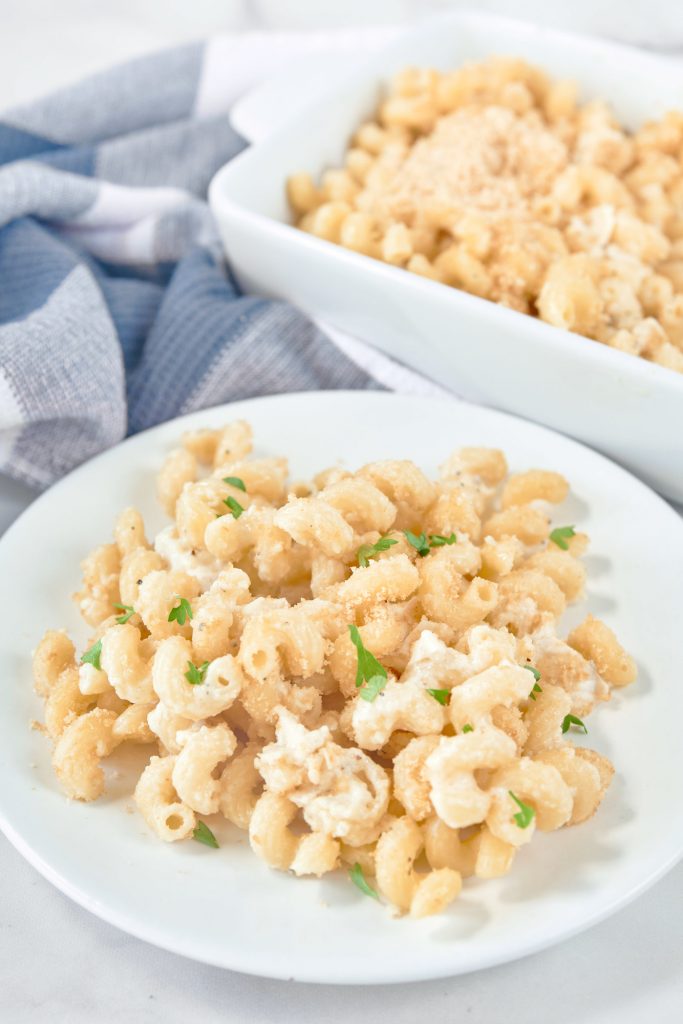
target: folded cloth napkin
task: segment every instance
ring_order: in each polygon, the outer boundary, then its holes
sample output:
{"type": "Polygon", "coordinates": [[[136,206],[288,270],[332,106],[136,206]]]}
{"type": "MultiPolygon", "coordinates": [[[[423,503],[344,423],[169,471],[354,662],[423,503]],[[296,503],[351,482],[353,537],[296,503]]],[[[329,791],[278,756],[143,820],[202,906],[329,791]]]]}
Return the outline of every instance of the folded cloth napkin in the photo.
{"type": "MultiPolygon", "coordinates": [[[[0,116],[0,471],[43,488],[79,463],[130,434],[177,415],[233,399],[291,390],[385,387],[344,344],[340,347],[291,306],[241,294],[223,261],[218,237],[204,198],[214,171],[246,146],[230,125],[229,110],[235,98],[265,75],[331,41],[316,34],[279,36],[254,33],[191,45],[137,60],[0,116]]],[[[333,45],[359,47],[358,35],[344,34],[333,45]]],[[[379,36],[365,33],[362,46],[376,45],[379,36]]]]}

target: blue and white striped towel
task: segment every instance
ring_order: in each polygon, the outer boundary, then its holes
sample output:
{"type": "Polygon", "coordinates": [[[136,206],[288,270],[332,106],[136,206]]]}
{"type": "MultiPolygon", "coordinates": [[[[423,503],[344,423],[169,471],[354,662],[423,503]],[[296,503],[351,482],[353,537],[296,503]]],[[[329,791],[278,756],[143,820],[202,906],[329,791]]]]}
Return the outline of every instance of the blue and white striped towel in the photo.
{"type": "Polygon", "coordinates": [[[252,34],[214,40],[139,59],[0,117],[0,471],[40,489],[124,436],[186,412],[233,399],[291,390],[393,386],[391,378],[383,384],[352,344],[339,347],[296,310],[284,304],[241,295],[223,263],[218,239],[204,197],[213,172],[245,147],[227,116],[233,100],[267,73],[322,45],[319,37],[252,34]]]}

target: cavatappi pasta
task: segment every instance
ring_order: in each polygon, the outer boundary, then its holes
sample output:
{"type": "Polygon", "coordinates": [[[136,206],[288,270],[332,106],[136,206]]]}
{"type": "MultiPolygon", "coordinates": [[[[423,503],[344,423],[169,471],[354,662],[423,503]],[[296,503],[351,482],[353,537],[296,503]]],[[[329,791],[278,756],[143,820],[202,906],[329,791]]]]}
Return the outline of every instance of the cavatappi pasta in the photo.
{"type": "Polygon", "coordinates": [[[608,626],[590,615],[563,640],[556,629],[567,604],[581,598],[586,573],[580,559],[589,539],[569,526],[551,527],[550,510],[566,498],[569,486],[559,473],[541,469],[509,475],[503,452],[481,448],[460,448],[446,460],[434,481],[410,461],[390,460],[366,464],[353,473],[337,467],[320,472],[309,484],[288,485],[285,458],[251,458],[251,428],[241,421],[219,430],[193,431],[169,454],[157,479],[158,498],[173,521],[150,542],[135,508],[120,513],[113,539],[87,556],[76,602],[93,635],[80,657],[65,632],[49,631],[33,654],[35,689],[45,701],[44,730],[53,745],[53,769],[69,798],[92,801],[104,792],[106,759],[122,742],[145,745],[150,757],[135,786],[135,801],[152,835],[169,842],[193,838],[217,846],[206,817],[224,818],[247,832],[252,849],[269,867],[314,877],[343,868],[360,889],[416,916],[438,913],[458,897],[464,878],[499,878],[536,833],[581,823],[597,810],[614,771],[607,757],[572,742],[594,707],[636,677],[635,666],[608,626]]]}
{"type": "Polygon", "coordinates": [[[410,67],[396,76],[374,119],[359,127],[341,168],[326,169],[317,185],[308,173],[297,173],[288,180],[288,197],[298,227],[316,236],[522,312],[683,373],[683,112],[672,112],[630,134],[601,99],[579,105],[575,83],[552,80],[545,72],[516,58],[494,58],[449,72],[410,67]]]}

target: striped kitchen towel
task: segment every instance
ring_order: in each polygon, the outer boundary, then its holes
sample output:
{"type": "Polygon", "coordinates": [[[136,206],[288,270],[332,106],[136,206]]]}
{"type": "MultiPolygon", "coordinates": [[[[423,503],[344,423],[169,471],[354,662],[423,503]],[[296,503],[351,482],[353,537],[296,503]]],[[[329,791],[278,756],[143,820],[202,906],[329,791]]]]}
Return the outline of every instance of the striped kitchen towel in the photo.
{"type": "MultiPolygon", "coordinates": [[[[321,47],[318,35],[274,35],[252,33],[195,44],[137,60],[0,116],[0,470],[37,488],[45,487],[76,465],[129,434],[180,414],[229,400],[290,390],[391,387],[352,344],[339,346],[291,306],[241,294],[226,267],[205,198],[211,175],[245,146],[228,121],[231,103],[245,90],[296,57],[321,47]]],[[[335,46],[358,45],[347,33],[335,46]]]]}

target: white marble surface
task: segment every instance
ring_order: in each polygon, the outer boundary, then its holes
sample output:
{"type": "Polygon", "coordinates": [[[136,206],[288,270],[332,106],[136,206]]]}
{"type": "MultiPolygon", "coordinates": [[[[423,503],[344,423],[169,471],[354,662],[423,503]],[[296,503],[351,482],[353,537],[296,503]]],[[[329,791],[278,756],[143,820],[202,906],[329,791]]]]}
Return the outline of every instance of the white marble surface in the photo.
{"type": "MultiPolygon", "coordinates": [[[[263,981],[199,965],[155,949],[121,933],[71,903],[43,879],[0,836],[0,1019],[7,1024],[54,1022],[109,1024],[167,1022],[322,1022],[373,1021],[377,1024],[410,1024],[422,1018],[440,1022],[459,1020],[480,1024],[614,1024],[673,1024],[683,1018],[683,966],[680,952],[683,935],[683,864],[617,916],[573,940],[523,961],[462,978],[410,986],[383,986],[375,989],[319,987],[263,981]]],[[[0,0],[0,107],[21,102],[102,67],[153,49],[220,31],[248,28],[318,28],[403,20],[459,3],[453,0],[191,0],[32,0],[0,0]]],[[[515,0],[488,0],[473,6],[683,52],[683,8],[673,0],[641,0],[627,4],[613,0],[515,0]]],[[[0,478],[0,533],[31,499],[27,490],[0,478]]]]}

